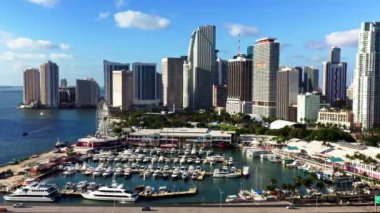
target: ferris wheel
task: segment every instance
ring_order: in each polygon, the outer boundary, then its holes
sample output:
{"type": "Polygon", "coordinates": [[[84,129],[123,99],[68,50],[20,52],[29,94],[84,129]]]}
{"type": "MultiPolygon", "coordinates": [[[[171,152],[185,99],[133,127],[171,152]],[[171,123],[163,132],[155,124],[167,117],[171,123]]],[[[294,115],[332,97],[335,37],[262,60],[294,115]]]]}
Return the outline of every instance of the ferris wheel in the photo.
{"type": "Polygon", "coordinates": [[[107,137],[109,128],[110,120],[109,104],[103,99],[102,99],[98,102],[97,106],[96,117],[96,126],[97,130],[96,133],[96,137],[107,137]]]}

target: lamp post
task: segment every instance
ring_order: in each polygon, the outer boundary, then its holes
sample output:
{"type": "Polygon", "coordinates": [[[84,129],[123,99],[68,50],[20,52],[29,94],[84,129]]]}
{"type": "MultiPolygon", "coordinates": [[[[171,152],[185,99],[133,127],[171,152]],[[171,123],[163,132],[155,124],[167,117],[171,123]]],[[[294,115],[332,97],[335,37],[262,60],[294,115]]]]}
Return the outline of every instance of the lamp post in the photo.
{"type": "Polygon", "coordinates": [[[317,194],[315,194],[316,198],[316,213],[318,213],[318,198],[317,194]]]}
{"type": "Polygon", "coordinates": [[[222,196],[223,192],[219,186],[218,190],[219,188],[220,196],[220,213],[222,213],[222,196]]]}

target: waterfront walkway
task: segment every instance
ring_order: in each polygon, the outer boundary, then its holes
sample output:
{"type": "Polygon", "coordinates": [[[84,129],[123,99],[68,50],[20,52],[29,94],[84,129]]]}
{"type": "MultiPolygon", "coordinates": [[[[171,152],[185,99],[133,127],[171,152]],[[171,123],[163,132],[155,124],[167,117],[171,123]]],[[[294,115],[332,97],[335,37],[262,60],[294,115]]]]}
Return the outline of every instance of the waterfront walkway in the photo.
{"type": "MultiPolygon", "coordinates": [[[[375,206],[340,206],[318,207],[318,209],[312,206],[308,207],[300,207],[296,209],[287,209],[283,206],[268,207],[264,206],[256,207],[240,207],[242,206],[234,207],[224,207],[221,209],[218,207],[213,206],[213,207],[202,206],[196,207],[193,206],[184,208],[185,207],[154,207],[154,206],[150,208],[155,212],[170,213],[234,213],[238,212],[241,213],[252,213],[256,212],[265,213],[275,213],[294,212],[302,213],[317,212],[343,212],[347,213],[354,212],[375,212],[375,206]]],[[[8,206],[4,206],[11,212],[23,212],[50,213],[54,212],[67,213],[108,213],[112,212],[116,213],[120,213],[124,212],[133,213],[141,212],[141,207],[125,207],[99,206],[96,207],[92,206],[27,206],[24,208],[13,208],[8,206]]]]}

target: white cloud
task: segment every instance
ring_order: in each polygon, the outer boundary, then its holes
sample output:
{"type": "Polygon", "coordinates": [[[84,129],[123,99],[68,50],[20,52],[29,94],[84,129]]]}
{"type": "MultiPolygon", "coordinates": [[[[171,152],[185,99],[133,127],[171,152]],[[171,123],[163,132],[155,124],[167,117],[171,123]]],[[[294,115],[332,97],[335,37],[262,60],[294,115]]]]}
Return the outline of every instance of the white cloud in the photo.
{"type": "Polygon", "coordinates": [[[57,60],[68,59],[72,59],[73,57],[73,56],[69,54],[59,53],[53,53],[49,55],[49,58],[52,60],[57,60]]]}
{"type": "Polygon", "coordinates": [[[122,7],[126,5],[126,1],[124,0],[115,0],[115,5],[117,9],[121,9],[122,7]]]}
{"type": "Polygon", "coordinates": [[[229,33],[230,35],[235,37],[239,36],[239,34],[243,36],[243,35],[248,36],[255,36],[259,34],[259,30],[257,27],[240,24],[227,24],[227,29],[228,27],[229,33]]]}
{"type": "Polygon", "coordinates": [[[69,54],[59,53],[43,54],[45,53],[33,53],[17,52],[8,51],[0,53],[0,61],[9,62],[28,61],[38,61],[51,59],[52,60],[56,60],[71,59],[74,57],[73,56],[69,54]]]}
{"type": "Polygon", "coordinates": [[[30,38],[22,37],[10,37],[12,38],[7,38],[5,42],[6,46],[10,49],[30,49],[45,50],[49,50],[56,49],[67,50],[71,47],[67,44],[56,44],[51,41],[47,40],[34,40],[30,38]]]}
{"type": "Polygon", "coordinates": [[[325,36],[325,40],[327,45],[331,46],[346,47],[350,47],[355,46],[358,44],[358,40],[360,31],[360,29],[350,29],[352,30],[343,31],[333,32],[325,36]]]}
{"type": "Polygon", "coordinates": [[[55,6],[58,2],[60,0],[29,0],[29,2],[42,6],[47,8],[51,8],[55,6]]]}
{"type": "Polygon", "coordinates": [[[304,43],[304,47],[308,49],[317,50],[322,50],[326,48],[326,44],[322,41],[318,41],[312,40],[311,41],[307,41],[304,43]]]}
{"type": "Polygon", "coordinates": [[[114,18],[117,26],[121,28],[134,28],[146,30],[153,30],[165,28],[169,26],[171,21],[165,18],[148,14],[139,11],[127,10],[128,11],[120,12],[114,14],[114,18]]]}
{"type": "Polygon", "coordinates": [[[108,12],[100,12],[97,17],[96,20],[100,20],[108,18],[110,15],[110,13],[108,12]]]}

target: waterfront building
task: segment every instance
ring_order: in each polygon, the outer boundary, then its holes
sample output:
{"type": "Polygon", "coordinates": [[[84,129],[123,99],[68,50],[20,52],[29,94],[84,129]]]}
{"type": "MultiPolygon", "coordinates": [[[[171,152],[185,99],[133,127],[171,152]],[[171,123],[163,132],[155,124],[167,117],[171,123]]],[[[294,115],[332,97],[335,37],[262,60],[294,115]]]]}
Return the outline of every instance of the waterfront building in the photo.
{"type": "Polygon", "coordinates": [[[76,106],[79,107],[92,107],[96,106],[99,100],[100,96],[100,89],[98,84],[94,79],[88,78],[86,79],[77,79],[76,82],[76,106]]]}
{"type": "Polygon", "coordinates": [[[325,107],[319,110],[318,117],[317,123],[327,124],[334,124],[338,126],[343,127],[348,130],[352,125],[353,121],[353,115],[352,111],[346,110],[341,110],[333,108],[327,108],[325,107]]]}
{"type": "Polygon", "coordinates": [[[233,114],[238,113],[244,113],[248,114],[252,112],[252,72],[252,60],[244,57],[246,56],[239,54],[236,58],[228,61],[228,87],[227,85],[228,91],[227,98],[226,111],[233,114]]]}
{"type": "Polygon", "coordinates": [[[133,73],[134,79],[133,77],[134,83],[133,81],[134,89],[134,98],[133,102],[137,105],[157,105],[159,102],[157,88],[157,82],[156,63],[143,63],[137,62],[132,64],[133,73]]]}
{"type": "Polygon", "coordinates": [[[313,122],[317,121],[318,117],[318,113],[320,109],[320,96],[312,93],[306,93],[304,94],[299,94],[297,100],[297,122],[302,123],[306,123],[313,122]]]}
{"type": "Polygon", "coordinates": [[[275,42],[276,38],[264,38],[256,41],[256,44],[254,45],[253,76],[253,95],[252,102],[253,100],[252,114],[258,114],[264,117],[276,117],[277,79],[277,74],[279,67],[280,46],[278,42],[275,42]]]}
{"type": "Polygon", "coordinates": [[[304,88],[304,92],[311,92],[318,91],[319,89],[319,70],[313,67],[309,67],[304,67],[304,84],[303,82],[304,88]]]}
{"type": "Polygon", "coordinates": [[[183,85],[183,108],[202,109],[209,109],[212,105],[212,86],[214,79],[216,52],[215,48],[216,38],[216,27],[211,25],[201,26],[193,32],[191,37],[188,52],[188,57],[184,64],[183,85]]]}
{"type": "Polygon", "coordinates": [[[380,22],[364,22],[361,26],[358,51],[356,59],[356,65],[354,77],[353,111],[354,115],[354,122],[361,126],[364,129],[371,129],[380,125],[380,52],[380,22]]]}
{"type": "Polygon", "coordinates": [[[115,70],[130,70],[130,64],[128,63],[113,62],[105,60],[103,60],[104,78],[104,85],[105,99],[111,106],[112,104],[112,99],[113,101],[112,92],[113,85],[112,84],[113,81],[112,76],[112,72],[115,70]]]}
{"type": "Polygon", "coordinates": [[[28,105],[38,105],[38,104],[40,100],[40,73],[38,69],[30,68],[32,69],[28,69],[24,70],[23,75],[23,104],[28,105]]]}
{"type": "Polygon", "coordinates": [[[229,61],[218,58],[216,60],[216,68],[214,84],[219,85],[226,85],[228,81],[228,62],[229,61]]]}
{"type": "Polygon", "coordinates": [[[347,66],[347,62],[340,62],[340,55],[341,49],[336,47],[332,47],[330,51],[330,56],[327,62],[323,62],[323,95],[326,96],[326,102],[332,104],[330,105],[335,105],[335,102],[340,101],[344,101],[346,98],[346,86],[347,66]]]}
{"type": "Polygon", "coordinates": [[[51,61],[46,62],[48,63],[44,63],[40,65],[40,101],[42,106],[49,108],[57,108],[59,103],[59,68],[57,64],[51,61]]]}
{"type": "Polygon", "coordinates": [[[285,120],[289,120],[290,106],[297,104],[297,96],[299,93],[299,73],[300,73],[299,69],[286,67],[282,67],[279,71],[277,75],[277,96],[276,117],[285,120]]]}
{"type": "Polygon", "coordinates": [[[227,85],[213,85],[213,92],[212,90],[213,98],[213,106],[215,109],[222,110],[226,108],[227,94],[228,94],[227,85]]]}
{"type": "Polygon", "coordinates": [[[113,81],[112,84],[113,85],[112,92],[113,90],[112,99],[113,97],[112,104],[113,107],[118,107],[123,111],[125,111],[131,109],[133,103],[134,91],[133,83],[134,79],[133,76],[133,72],[131,71],[119,70],[121,71],[113,71],[112,76],[113,81]]]}
{"type": "Polygon", "coordinates": [[[71,107],[75,106],[76,100],[76,87],[74,86],[67,86],[65,87],[59,87],[59,103],[60,107],[71,107]]]}
{"type": "Polygon", "coordinates": [[[163,106],[173,109],[182,108],[183,102],[183,65],[187,57],[181,57],[179,58],[163,58],[161,61],[162,74],[163,96],[163,106]]]}
{"type": "Polygon", "coordinates": [[[60,87],[67,87],[68,86],[67,81],[67,79],[63,78],[65,79],[61,79],[60,82],[60,87]]]}

